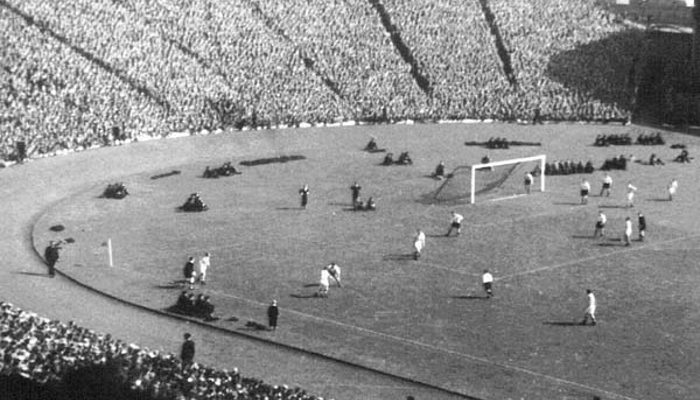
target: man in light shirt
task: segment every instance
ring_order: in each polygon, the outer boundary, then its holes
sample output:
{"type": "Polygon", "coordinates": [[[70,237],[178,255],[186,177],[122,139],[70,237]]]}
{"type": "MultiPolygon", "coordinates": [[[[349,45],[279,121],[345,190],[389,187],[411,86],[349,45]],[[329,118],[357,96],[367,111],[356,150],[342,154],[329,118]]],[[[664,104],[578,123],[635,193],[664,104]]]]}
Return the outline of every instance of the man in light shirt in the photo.
{"type": "Polygon", "coordinates": [[[332,262],[324,268],[329,272],[330,278],[333,278],[336,282],[338,286],[338,287],[342,287],[341,280],[341,269],[337,263],[333,262],[332,262]]]}
{"type": "Polygon", "coordinates": [[[625,218],[625,227],[623,236],[623,240],[625,244],[625,246],[630,246],[631,242],[632,228],[632,222],[630,217],[625,218]]]}
{"type": "Polygon", "coordinates": [[[635,193],[638,189],[629,182],[627,186],[627,206],[630,208],[634,206],[633,202],[635,194],[635,193]]]}
{"type": "Polygon", "coordinates": [[[323,268],[321,272],[321,279],[320,277],[318,296],[321,297],[327,297],[329,293],[330,278],[331,276],[329,272],[326,268],[323,268]]]}
{"type": "Polygon", "coordinates": [[[596,321],[595,317],[596,307],[597,307],[595,295],[593,294],[592,290],[588,289],[587,288],[588,306],[585,312],[584,318],[580,325],[586,325],[588,320],[591,319],[592,325],[596,325],[596,321]]]}
{"type": "Polygon", "coordinates": [[[207,252],[205,252],[203,257],[200,259],[199,264],[199,272],[198,279],[201,284],[204,285],[206,284],[207,272],[210,265],[210,254],[207,252]]]}
{"type": "Polygon", "coordinates": [[[669,194],[668,200],[671,201],[673,200],[673,196],[674,196],[676,192],[678,187],[678,183],[676,179],[673,179],[669,185],[668,188],[668,196],[669,194]]]}
{"type": "Polygon", "coordinates": [[[492,284],[493,286],[493,277],[489,270],[485,269],[482,276],[482,281],[483,287],[487,295],[487,299],[493,297],[492,284]]]}
{"type": "Polygon", "coordinates": [[[425,246],[425,242],[426,238],[425,233],[421,230],[419,229],[416,234],[415,238],[414,239],[414,254],[413,256],[414,260],[418,260],[421,255],[422,250],[425,246]]]}
{"type": "Polygon", "coordinates": [[[445,235],[445,236],[449,236],[454,228],[455,230],[456,228],[457,235],[458,237],[461,233],[461,224],[464,218],[461,214],[459,214],[454,211],[452,213],[452,217],[450,227],[448,231],[445,235]]]}
{"type": "Polygon", "coordinates": [[[590,183],[584,178],[581,183],[580,188],[581,204],[587,204],[590,191],[591,187],[590,183]]]}

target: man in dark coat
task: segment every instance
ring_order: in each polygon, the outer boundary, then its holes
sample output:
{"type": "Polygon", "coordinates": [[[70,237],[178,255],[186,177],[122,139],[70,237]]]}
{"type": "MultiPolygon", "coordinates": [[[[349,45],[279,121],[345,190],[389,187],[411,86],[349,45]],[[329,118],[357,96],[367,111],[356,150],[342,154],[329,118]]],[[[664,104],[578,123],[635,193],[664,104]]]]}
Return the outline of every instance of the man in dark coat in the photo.
{"type": "Polygon", "coordinates": [[[269,328],[272,330],[276,330],[278,317],[279,315],[279,311],[276,300],[273,300],[269,307],[267,311],[269,328]]]}
{"type": "Polygon", "coordinates": [[[193,289],[194,283],[194,257],[189,257],[183,269],[183,273],[186,283],[188,283],[190,287],[190,289],[193,289]]]}
{"type": "Polygon", "coordinates": [[[195,355],[195,344],[191,337],[191,333],[185,333],[184,336],[185,341],[183,343],[181,348],[181,352],[180,356],[184,367],[192,363],[195,355]]]}
{"type": "Polygon", "coordinates": [[[53,242],[55,241],[50,241],[49,247],[48,245],[45,250],[44,255],[48,268],[48,272],[50,277],[55,277],[55,265],[59,258],[59,252],[60,248],[59,243],[53,242]]]}
{"type": "Polygon", "coordinates": [[[361,186],[356,182],[354,182],[354,183],[350,188],[352,195],[352,202],[353,206],[355,206],[360,195],[361,186]]]}
{"type": "Polygon", "coordinates": [[[307,207],[310,190],[307,184],[306,184],[299,190],[299,194],[301,197],[301,207],[304,209],[308,208],[307,207]]]}

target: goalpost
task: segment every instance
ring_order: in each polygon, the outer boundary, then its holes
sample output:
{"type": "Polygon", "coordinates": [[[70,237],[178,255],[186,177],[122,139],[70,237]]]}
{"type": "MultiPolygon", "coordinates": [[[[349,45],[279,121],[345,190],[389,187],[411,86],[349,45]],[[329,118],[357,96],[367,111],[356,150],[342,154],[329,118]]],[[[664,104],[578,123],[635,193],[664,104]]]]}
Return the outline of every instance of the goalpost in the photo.
{"type": "MultiPolygon", "coordinates": [[[[512,166],[516,166],[523,163],[539,162],[538,166],[539,168],[538,174],[533,174],[534,179],[539,178],[539,185],[541,193],[545,191],[545,173],[546,155],[538,155],[535,156],[511,159],[486,163],[473,165],[471,166],[470,177],[470,204],[474,204],[476,200],[477,189],[476,184],[478,175],[476,171],[483,170],[492,170],[497,167],[512,166]]],[[[524,175],[520,177],[524,180],[524,175]]],[[[516,168],[514,168],[509,171],[511,172],[516,168]]]]}

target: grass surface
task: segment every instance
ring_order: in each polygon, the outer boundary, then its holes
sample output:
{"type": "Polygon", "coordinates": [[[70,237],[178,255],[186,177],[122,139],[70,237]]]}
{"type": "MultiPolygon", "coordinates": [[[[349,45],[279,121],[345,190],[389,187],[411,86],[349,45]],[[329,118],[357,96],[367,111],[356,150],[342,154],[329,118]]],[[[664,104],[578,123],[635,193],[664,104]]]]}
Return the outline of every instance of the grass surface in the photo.
{"type": "MultiPolygon", "coordinates": [[[[319,131],[251,133],[247,138],[198,138],[212,148],[178,167],[182,174],[155,180],[148,179],[160,170],[123,177],[131,195],[122,201],[97,198],[108,182],[87,188],[53,206],[34,226],[34,240],[40,248],[48,239],[73,237],[77,243],[65,246],[59,269],[102,291],[161,310],[173,304],[180,289],[170,283],[180,279],[186,256],[213,253],[208,285],[196,289],[211,295],[221,319],[215,325],[244,332],[246,320],[264,321],[264,307],[274,298],[279,300],[282,312],[279,331],[255,333],[270,339],[483,398],[674,398],[698,398],[700,341],[697,285],[700,275],[694,265],[700,241],[695,200],[700,194],[696,164],[654,167],[633,163],[628,171],[613,171],[615,183],[611,198],[592,197],[586,207],[578,205],[578,184],[583,175],[547,177],[547,192],[494,202],[485,200],[475,205],[429,205],[421,200],[441,183],[426,177],[441,159],[451,168],[479,162],[486,149],[463,146],[465,140],[486,140],[491,136],[542,142],[543,146],[488,151],[492,161],[547,153],[549,160],[592,160],[599,167],[605,159],[624,152],[646,160],[652,152],[668,162],[679,152],[666,146],[591,147],[597,133],[625,133],[629,128],[568,125],[525,127],[511,125],[429,126],[358,128],[327,138],[319,131]],[[291,148],[307,160],[242,168],[243,175],[213,179],[200,178],[204,166],[286,154],[291,148]],[[625,216],[635,217],[638,209],[647,214],[648,239],[625,248],[619,240],[625,216]],[[411,151],[414,166],[378,166],[384,155],[361,152],[369,134],[376,135],[379,145],[395,153],[411,151]],[[329,299],[313,298],[322,267],[334,260],[343,268],[343,288],[331,287],[329,299]],[[375,197],[377,212],[350,212],[350,185],[356,180],[362,187],[362,198],[375,197]],[[576,326],[586,308],[586,288],[595,290],[599,302],[598,327],[576,326]],[[205,213],[183,213],[175,210],[195,190],[211,208],[205,213]],[[421,261],[411,261],[412,237],[418,227],[427,233],[427,246],[421,261]],[[608,237],[600,241],[590,238],[599,208],[609,215],[608,237]],[[487,267],[495,275],[495,299],[481,299],[480,274],[487,267]],[[453,208],[466,216],[462,236],[444,238],[453,208]],[[624,208],[624,186],[630,180],[639,188],[635,210],[624,208]],[[297,190],[306,182],[311,188],[310,207],[300,210],[297,190]],[[674,176],[681,184],[675,201],[665,201],[665,186],[674,176]],[[106,238],[113,240],[115,268],[106,267],[106,238]],[[60,222],[68,229],[57,234],[47,228],[60,222]],[[248,146],[228,157],[232,143],[248,146]]],[[[698,142],[694,137],[666,135],[667,143],[688,143],[691,155],[697,154],[698,142]]],[[[586,175],[597,193],[603,173],[586,175]]]]}

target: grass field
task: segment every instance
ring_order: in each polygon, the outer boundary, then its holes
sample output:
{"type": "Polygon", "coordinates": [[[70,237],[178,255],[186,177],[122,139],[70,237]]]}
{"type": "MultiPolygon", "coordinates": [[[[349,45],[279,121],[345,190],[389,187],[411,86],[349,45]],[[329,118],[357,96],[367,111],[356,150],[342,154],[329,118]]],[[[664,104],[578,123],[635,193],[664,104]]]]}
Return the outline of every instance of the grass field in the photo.
{"type": "MultiPolygon", "coordinates": [[[[178,167],[182,174],[155,180],[149,177],[166,171],[157,170],[122,178],[132,194],[122,201],[98,198],[106,184],[88,187],[50,208],[34,227],[34,241],[40,249],[48,239],[73,237],[77,243],[65,247],[59,269],[102,291],[152,308],[165,309],[174,303],[180,289],[170,283],[180,278],[186,256],[212,252],[210,283],[197,289],[211,295],[221,319],[214,325],[243,332],[245,320],[265,321],[264,308],[275,297],[280,303],[282,313],[279,331],[253,333],[266,338],[482,398],[540,398],[683,399],[700,398],[700,353],[699,272],[696,266],[699,245],[697,164],[681,165],[669,161],[680,151],[668,148],[671,143],[687,143],[691,155],[697,155],[700,142],[695,137],[666,133],[667,146],[592,147],[596,133],[623,133],[639,128],[568,125],[525,127],[510,125],[428,125],[337,129],[330,139],[318,130],[243,133],[234,139],[223,136],[198,139],[191,162],[178,167]],[[613,171],[614,187],[611,198],[598,198],[602,172],[587,175],[594,193],[587,206],[579,206],[578,187],[582,175],[547,177],[547,192],[498,201],[483,198],[475,204],[426,204],[424,198],[441,184],[427,176],[441,159],[451,168],[477,163],[487,152],[493,161],[546,153],[548,160],[592,160],[597,167],[614,154],[632,154],[644,161],[654,152],[668,164],[654,167],[634,162],[627,171],[613,171]],[[242,175],[213,179],[200,178],[205,166],[286,154],[306,155],[307,160],[242,168],[242,175]],[[647,240],[625,248],[620,241],[625,216],[636,218],[636,210],[644,211],[649,226],[647,240]],[[343,268],[343,288],[331,287],[329,298],[314,298],[321,268],[333,260],[343,268]],[[383,155],[360,151],[372,134],[381,146],[395,153],[411,151],[413,166],[379,166],[383,155]],[[543,146],[493,150],[464,146],[464,140],[486,140],[491,136],[542,142],[543,146]],[[377,212],[351,212],[349,186],[356,180],[362,187],[362,198],[375,197],[377,212]],[[586,306],[586,288],[594,289],[599,302],[597,327],[578,326],[586,306]],[[195,190],[211,208],[203,213],[181,213],[175,209],[195,190]],[[413,234],[420,228],[428,235],[424,256],[417,262],[410,259],[413,234]],[[480,273],[487,267],[495,275],[495,298],[485,300],[480,286],[480,273]],[[466,216],[462,236],[444,237],[453,209],[466,216]],[[608,235],[603,241],[591,238],[598,209],[608,213],[608,235]],[[624,208],[624,186],[629,180],[639,188],[634,210],[624,208]],[[672,202],[666,201],[665,185],[674,177],[680,181],[679,196],[672,202]],[[306,182],[311,190],[309,208],[300,210],[297,190],[306,182]],[[104,243],[109,237],[114,245],[115,268],[108,268],[104,243]],[[61,223],[67,228],[58,235],[47,227],[61,223]]],[[[352,398],[352,389],[338,389],[337,398],[352,398]]]]}

